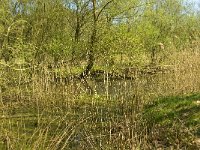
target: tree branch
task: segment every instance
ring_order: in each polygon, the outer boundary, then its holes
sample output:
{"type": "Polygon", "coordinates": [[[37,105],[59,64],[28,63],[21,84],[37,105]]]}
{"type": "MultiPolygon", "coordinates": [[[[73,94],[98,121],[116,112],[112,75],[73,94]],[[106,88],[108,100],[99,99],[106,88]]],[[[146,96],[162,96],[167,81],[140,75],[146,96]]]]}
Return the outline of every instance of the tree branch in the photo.
{"type": "Polygon", "coordinates": [[[151,4],[155,3],[155,1],[147,3],[144,4],[141,4],[136,6],[132,6],[124,10],[123,10],[120,12],[116,14],[112,15],[112,17],[114,17],[124,13],[132,9],[134,9],[144,6],[148,4],[148,5],[151,4]]]}
{"type": "Polygon", "coordinates": [[[111,0],[107,2],[101,9],[97,15],[96,20],[96,22],[103,11],[108,5],[114,1],[115,0],[111,0]]]}

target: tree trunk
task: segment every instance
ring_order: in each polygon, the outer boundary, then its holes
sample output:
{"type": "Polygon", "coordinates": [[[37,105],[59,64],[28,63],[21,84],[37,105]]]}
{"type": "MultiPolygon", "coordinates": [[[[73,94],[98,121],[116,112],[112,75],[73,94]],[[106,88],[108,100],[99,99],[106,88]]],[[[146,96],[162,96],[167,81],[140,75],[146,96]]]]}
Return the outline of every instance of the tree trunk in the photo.
{"type": "Polygon", "coordinates": [[[74,64],[75,58],[75,53],[77,49],[77,46],[79,42],[80,37],[81,27],[80,22],[81,22],[80,18],[79,14],[80,16],[79,11],[79,5],[77,0],[76,2],[77,9],[76,12],[76,24],[74,36],[74,39],[72,51],[72,61],[71,59],[72,64],[74,64]]]}
{"type": "Polygon", "coordinates": [[[94,53],[94,49],[96,40],[97,28],[97,22],[99,18],[99,17],[103,11],[110,3],[114,1],[115,0],[111,0],[106,3],[97,14],[96,5],[96,0],[92,0],[92,3],[93,7],[92,5],[93,9],[92,7],[93,19],[93,27],[91,36],[90,40],[90,44],[88,54],[88,62],[86,67],[84,71],[80,74],[80,78],[83,78],[88,75],[92,68],[93,68],[95,60],[94,53]]]}
{"type": "Polygon", "coordinates": [[[85,76],[89,76],[88,75],[92,68],[93,68],[95,59],[94,54],[94,47],[96,40],[97,24],[96,8],[96,0],[92,0],[93,8],[93,25],[92,34],[90,40],[90,44],[88,54],[88,62],[86,67],[84,71],[80,74],[80,78],[84,78],[85,76]]]}
{"type": "Polygon", "coordinates": [[[156,65],[156,48],[154,46],[151,51],[151,65],[154,66],[156,65]]]}

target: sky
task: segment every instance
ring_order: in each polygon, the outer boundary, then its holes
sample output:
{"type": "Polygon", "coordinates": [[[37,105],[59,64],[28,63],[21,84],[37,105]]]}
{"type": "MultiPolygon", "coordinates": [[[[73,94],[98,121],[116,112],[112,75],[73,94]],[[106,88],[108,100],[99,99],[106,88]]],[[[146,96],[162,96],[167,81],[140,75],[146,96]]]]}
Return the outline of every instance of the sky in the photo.
{"type": "Polygon", "coordinates": [[[200,1],[198,0],[189,0],[187,1],[191,1],[196,3],[199,3],[200,1]]]}
{"type": "Polygon", "coordinates": [[[195,4],[195,8],[199,8],[198,5],[200,4],[200,0],[184,0],[187,2],[191,2],[195,4]]]}

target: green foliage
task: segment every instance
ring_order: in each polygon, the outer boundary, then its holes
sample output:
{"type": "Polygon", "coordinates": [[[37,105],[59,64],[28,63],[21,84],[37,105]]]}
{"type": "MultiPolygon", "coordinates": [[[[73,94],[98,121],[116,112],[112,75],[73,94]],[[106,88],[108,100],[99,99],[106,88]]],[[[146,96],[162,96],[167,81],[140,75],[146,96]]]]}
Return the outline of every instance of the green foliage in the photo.
{"type": "Polygon", "coordinates": [[[158,149],[162,148],[179,149],[194,149],[194,137],[200,133],[199,106],[199,94],[193,95],[161,98],[143,109],[144,103],[154,97],[171,93],[191,92],[199,90],[199,83],[198,79],[199,71],[199,52],[200,26],[200,13],[192,11],[190,6],[185,5],[182,0],[70,0],[0,0],[0,120],[0,149],[45,149],[49,150],[60,149],[158,149]]]}
{"type": "MultiPolygon", "coordinates": [[[[95,51],[96,62],[111,62],[116,55],[121,54],[126,55],[132,64],[143,64],[144,53],[150,54],[152,61],[160,62],[156,60],[158,55],[163,55],[165,49],[160,49],[158,44],[162,43],[164,47],[170,47],[172,45],[178,49],[182,49],[184,45],[198,39],[199,35],[198,19],[197,15],[190,11],[191,8],[180,1],[164,0],[166,1],[152,1],[145,3],[137,0],[121,1],[116,0],[112,1],[106,0],[98,3],[96,13],[98,20],[96,25],[97,33],[94,47],[95,51]]],[[[78,64],[86,61],[88,49],[90,49],[90,39],[92,32],[93,23],[92,18],[92,12],[90,4],[84,1],[78,2],[74,0],[72,1],[66,1],[58,0],[53,2],[49,0],[45,0],[41,1],[34,1],[12,2],[2,1],[2,5],[0,9],[1,14],[0,19],[0,44],[2,56],[7,60],[9,60],[13,57],[21,57],[25,53],[29,53],[28,57],[37,58],[38,61],[44,60],[44,57],[52,57],[56,62],[60,60],[72,60],[77,62],[78,64]],[[27,50],[27,45],[34,47],[27,50]]],[[[118,63],[116,59],[114,63],[118,63]]]]}

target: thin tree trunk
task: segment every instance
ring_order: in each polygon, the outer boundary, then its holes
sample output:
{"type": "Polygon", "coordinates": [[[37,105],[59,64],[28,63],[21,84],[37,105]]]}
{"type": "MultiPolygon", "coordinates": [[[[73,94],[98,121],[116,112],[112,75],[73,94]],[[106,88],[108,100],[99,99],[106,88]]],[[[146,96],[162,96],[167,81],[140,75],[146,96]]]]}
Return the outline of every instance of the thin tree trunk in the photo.
{"type": "Polygon", "coordinates": [[[151,51],[151,65],[154,66],[156,65],[156,48],[154,46],[151,51]]]}
{"type": "Polygon", "coordinates": [[[96,5],[96,0],[92,0],[93,10],[92,9],[93,15],[93,27],[91,36],[90,41],[90,45],[88,53],[88,62],[86,67],[84,71],[80,74],[80,78],[85,78],[83,77],[88,76],[89,72],[90,72],[94,65],[95,60],[94,53],[95,44],[96,40],[97,28],[97,22],[99,18],[99,17],[103,11],[110,3],[114,1],[115,0],[111,0],[106,3],[97,14],[96,5]]]}
{"type": "Polygon", "coordinates": [[[79,6],[78,1],[75,1],[76,3],[77,8],[76,13],[76,26],[74,36],[74,41],[72,51],[72,61],[71,59],[72,64],[74,64],[75,58],[75,53],[77,49],[77,46],[79,42],[81,29],[80,30],[81,27],[80,22],[81,22],[79,14],[79,6]]]}
{"type": "Polygon", "coordinates": [[[96,40],[97,24],[96,8],[96,0],[92,0],[93,8],[93,25],[92,34],[90,40],[90,45],[88,53],[88,62],[86,67],[84,71],[80,74],[80,78],[84,78],[85,76],[89,76],[88,75],[92,68],[93,68],[95,59],[94,54],[94,47],[96,40]]]}

